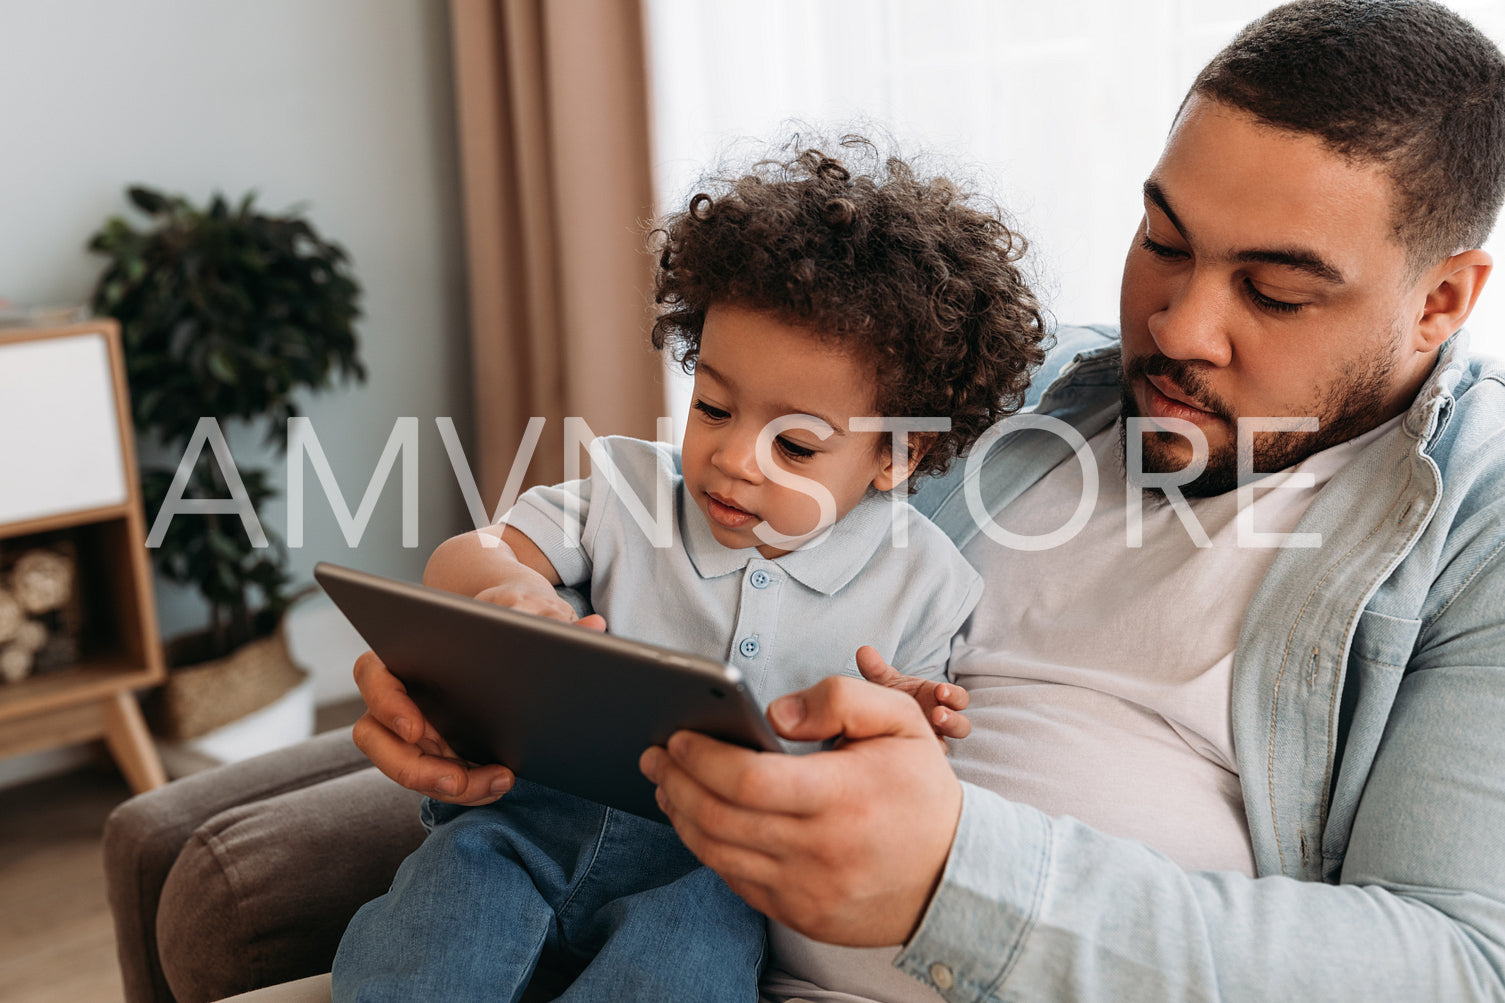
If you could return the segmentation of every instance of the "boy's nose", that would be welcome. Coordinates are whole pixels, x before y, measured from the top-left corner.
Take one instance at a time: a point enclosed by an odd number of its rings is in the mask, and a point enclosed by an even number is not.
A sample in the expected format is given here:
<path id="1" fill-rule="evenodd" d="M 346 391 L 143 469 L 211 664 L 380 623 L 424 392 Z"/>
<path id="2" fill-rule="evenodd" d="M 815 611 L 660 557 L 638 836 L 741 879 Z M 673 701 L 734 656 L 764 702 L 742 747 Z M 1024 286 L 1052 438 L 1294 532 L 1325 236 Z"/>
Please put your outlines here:
<path id="1" fill-rule="evenodd" d="M 722 473 L 730 477 L 751 482 L 758 482 L 762 480 L 762 474 L 756 462 L 755 439 L 751 437 L 739 436 L 732 436 L 723 440 L 713 455 L 713 462 Z"/>

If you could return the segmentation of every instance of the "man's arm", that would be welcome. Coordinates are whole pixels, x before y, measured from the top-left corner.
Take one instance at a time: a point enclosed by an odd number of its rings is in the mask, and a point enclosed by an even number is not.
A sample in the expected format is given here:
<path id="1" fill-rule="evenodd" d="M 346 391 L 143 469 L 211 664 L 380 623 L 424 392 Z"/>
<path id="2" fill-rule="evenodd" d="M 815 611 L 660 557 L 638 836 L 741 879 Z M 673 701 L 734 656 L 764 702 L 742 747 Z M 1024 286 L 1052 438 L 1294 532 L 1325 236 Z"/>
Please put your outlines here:
<path id="1" fill-rule="evenodd" d="M 1357 813 L 1339 885 L 1217 872 L 1188 872 L 1136 841 L 1111 837 L 964 784 L 959 815 L 946 794 L 958 786 L 930 743 L 908 743 L 913 705 L 898 706 L 853 680 L 830 680 L 800 696 L 805 712 L 793 730 L 806 740 L 846 731 L 850 741 L 833 752 L 775 761 L 697 736 L 681 735 L 643 761 L 684 841 L 753 904 L 807 935 L 847 945 L 907 943 L 896 964 L 950 1000 L 1059 999 L 1115 1001 L 1181 999 L 1464 1000 L 1505 998 L 1505 667 L 1505 620 L 1499 613 L 1505 567 L 1498 559 L 1492 575 L 1478 574 L 1438 618 L 1404 680 Z"/>

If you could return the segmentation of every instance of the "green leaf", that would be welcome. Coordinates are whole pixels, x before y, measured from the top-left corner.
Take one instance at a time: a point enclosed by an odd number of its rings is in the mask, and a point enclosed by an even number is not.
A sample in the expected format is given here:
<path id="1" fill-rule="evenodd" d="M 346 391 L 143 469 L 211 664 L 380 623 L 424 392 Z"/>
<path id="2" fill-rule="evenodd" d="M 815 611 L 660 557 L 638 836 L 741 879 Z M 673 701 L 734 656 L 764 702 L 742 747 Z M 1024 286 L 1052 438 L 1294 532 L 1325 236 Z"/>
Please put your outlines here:
<path id="1" fill-rule="evenodd" d="M 216 348 L 209 352 L 206 360 L 209 371 L 222 383 L 229 385 L 234 385 L 237 379 L 235 369 L 229 354 L 223 349 Z"/>
<path id="2" fill-rule="evenodd" d="M 167 211 L 170 205 L 169 200 L 160 193 L 152 189 L 141 186 L 132 186 L 127 189 L 128 197 L 132 203 L 149 215 L 155 216 Z"/>
<path id="3" fill-rule="evenodd" d="M 272 446 L 285 449 L 285 416 L 296 412 L 294 397 L 331 386 L 335 377 L 365 379 L 355 324 L 361 315 L 361 291 L 344 248 L 321 237 L 299 206 L 280 214 L 257 213 L 252 192 L 233 203 L 216 193 L 207 207 L 137 184 L 126 191 L 129 202 L 152 218 L 140 231 L 119 215 L 108 217 L 87 245 L 105 259 L 90 299 L 96 309 L 120 321 L 138 435 L 157 447 L 179 455 L 203 414 L 266 428 Z M 242 526 L 211 514 L 174 518 L 153 558 L 161 575 L 194 586 L 232 622 L 246 623 L 248 596 L 258 597 L 269 610 L 285 603 L 287 549 L 269 531 L 272 547 L 250 554 Z M 187 496 L 224 499 L 228 494 L 212 463 L 200 458 Z M 143 473 L 143 487 L 151 516 L 160 508 L 174 471 L 164 468 Z M 240 469 L 255 505 L 276 494 L 264 471 Z"/>

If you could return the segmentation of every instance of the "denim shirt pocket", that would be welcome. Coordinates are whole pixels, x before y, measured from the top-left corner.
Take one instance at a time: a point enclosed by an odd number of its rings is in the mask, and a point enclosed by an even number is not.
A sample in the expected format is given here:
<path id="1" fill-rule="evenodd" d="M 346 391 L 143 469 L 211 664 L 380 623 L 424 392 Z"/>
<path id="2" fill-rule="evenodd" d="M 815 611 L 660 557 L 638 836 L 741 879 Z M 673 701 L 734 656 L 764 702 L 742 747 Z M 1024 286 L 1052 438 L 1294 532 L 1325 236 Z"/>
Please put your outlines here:
<path id="1" fill-rule="evenodd" d="M 1422 625 L 1419 619 L 1396 617 L 1371 610 L 1362 611 L 1351 644 L 1338 712 L 1335 758 L 1336 775 L 1332 782 L 1323 838 L 1324 876 L 1335 875 L 1342 864 L 1356 810 L 1377 751 L 1400 681 L 1411 658 Z"/>

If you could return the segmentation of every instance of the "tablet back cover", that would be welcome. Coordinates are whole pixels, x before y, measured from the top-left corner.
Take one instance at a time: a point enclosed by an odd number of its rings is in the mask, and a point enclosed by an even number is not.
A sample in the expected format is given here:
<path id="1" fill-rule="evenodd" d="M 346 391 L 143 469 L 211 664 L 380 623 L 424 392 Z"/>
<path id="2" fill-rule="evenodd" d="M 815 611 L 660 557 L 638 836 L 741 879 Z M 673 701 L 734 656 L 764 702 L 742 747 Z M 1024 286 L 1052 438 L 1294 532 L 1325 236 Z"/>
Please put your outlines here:
<path id="1" fill-rule="evenodd" d="M 409 695 L 458 754 L 476 763 L 500 762 L 529 780 L 662 822 L 652 786 L 637 769 L 638 756 L 650 745 L 664 743 L 672 732 L 683 727 L 754 748 L 779 750 L 779 743 L 732 668 L 709 660 L 509 610 L 458 595 L 322 563 L 315 570 L 316 578 L 365 640 L 407 688 Z"/>

